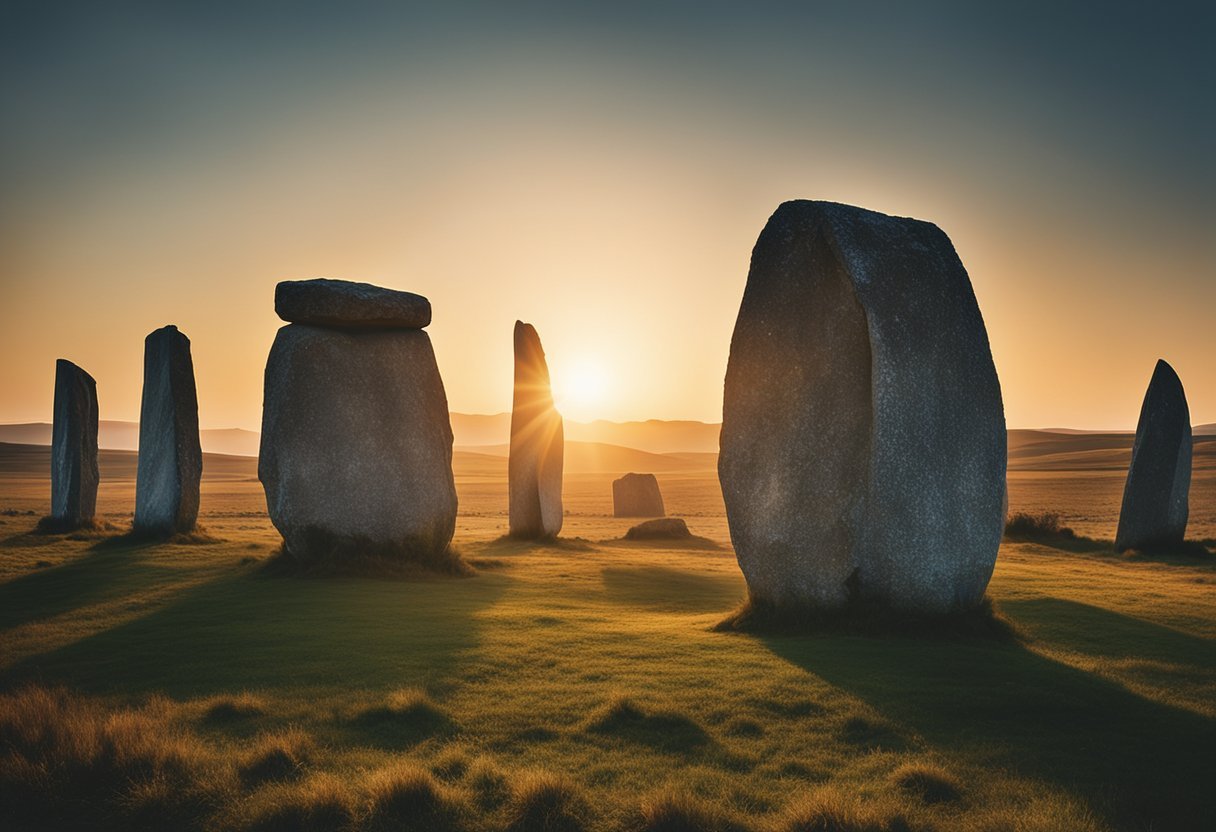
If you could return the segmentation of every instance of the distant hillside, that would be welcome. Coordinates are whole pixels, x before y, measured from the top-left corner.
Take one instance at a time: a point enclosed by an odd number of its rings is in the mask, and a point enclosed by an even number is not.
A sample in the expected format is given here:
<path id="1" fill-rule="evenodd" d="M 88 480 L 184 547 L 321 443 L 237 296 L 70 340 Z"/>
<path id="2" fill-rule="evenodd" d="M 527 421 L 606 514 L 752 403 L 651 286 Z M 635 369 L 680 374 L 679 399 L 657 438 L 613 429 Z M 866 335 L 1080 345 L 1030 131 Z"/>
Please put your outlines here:
<path id="1" fill-rule="evenodd" d="M 260 439 L 260 433 L 234 428 L 224 429 L 207 429 L 200 431 L 200 442 L 205 453 L 210 453 L 257 457 Z M 138 422 L 102 420 L 99 422 L 98 443 L 101 449 L 138 451 Z M 52 424 L 41 423 L 31 423 L 0 425 L 0 442 L 31 445 L 50 445 L 52 438 Z"/>
<path id="2" fill-rule="evenodd" d="M 566 441 L 565 446 L 564 471 L 568 473 L 622 473 L 633 472 L 656 473 L 682 471 L 715 470 L 717 454 L 658 454 L 610 444 L 574 441 Z M 488 457 L 497 457 L 505 461 L 509 452 L 509 444 L 484 446 L 458 447 L 456 451 Z"/>
<path id="3" fill-rule="evenodd" d="M 565 439 L 572 441 L 616 445 L 659 454 L 672 453 L 717 453 L 720 424 L 685 420 L 679 421 L 652 420 L 617 423 L 603 420 L 586 423 L 566 420 L 564 425 Z M 510 436 L 510 414 L 476 415 L 453 413 L 451 419 L 456 445 L 469 447 L 508 444 Z"/>

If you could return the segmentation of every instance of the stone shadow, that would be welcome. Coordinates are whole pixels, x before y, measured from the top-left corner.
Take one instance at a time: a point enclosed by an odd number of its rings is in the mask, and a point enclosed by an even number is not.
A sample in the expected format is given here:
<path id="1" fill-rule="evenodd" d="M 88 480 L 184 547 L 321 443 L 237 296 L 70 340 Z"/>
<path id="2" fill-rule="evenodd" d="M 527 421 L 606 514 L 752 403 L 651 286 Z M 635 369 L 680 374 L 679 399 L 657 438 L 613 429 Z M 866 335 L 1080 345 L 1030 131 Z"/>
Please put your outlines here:
<path id="1" fill-rule="evenodd" d="M 1049 659 L 1020 644 L 999 645 L 950 639 L 770 636 L 758 639 L 774 654 L 867 702 L 887 718 L 914 730 L 929 743 L 985 766 L 1004 768 L 1026 777 L 1050 782 L 1084 799 L 1118 829 L 1216 829 L 1216 790 L 1211 789 L 1216 720 L 1143 698 L 1114 683 Z M 1165 634 L 1167 651 L 1182 651 L 1197 662 L 1211 647 L 1193 645 L 1185 634 Z M 1127 618 L 1112 638 L 1122 638 L 1141 627 L 1145 643 L 1163 635 L 1158 626 Z M 1119 616 L 1104 610 L 1103 621 Z"/>
<path id="2" fill-rule="evenodd" d="M 286 580 L 259 575 L 255 570 L 237 570 L 186 590 L 154 611 L 55 650 L 23 660 L 3 675 L 4 687 L 28 681 L 65 684 L 87 692 L 135 694 L 161 692 L 181 699 L 239 690 L 278 691 L 376 690 L 423 683 L 442 677 L 479 641 L 476 612 L 495 603 L 511 579 L 503 575 L 484 575 L 469 581 L 388 581 L 369 579 Z M 104 584 L 109 574 L 88 573 Z"/>

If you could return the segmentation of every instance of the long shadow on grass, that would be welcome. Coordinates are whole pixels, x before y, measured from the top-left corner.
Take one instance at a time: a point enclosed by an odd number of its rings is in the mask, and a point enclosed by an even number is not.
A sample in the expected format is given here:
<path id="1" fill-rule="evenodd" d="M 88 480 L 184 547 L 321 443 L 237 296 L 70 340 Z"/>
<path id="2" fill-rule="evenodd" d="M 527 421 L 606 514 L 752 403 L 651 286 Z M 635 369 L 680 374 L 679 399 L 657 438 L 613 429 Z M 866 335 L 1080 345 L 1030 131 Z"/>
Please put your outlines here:
<path id="1" fill-rule="evenodd" d="M 1027 647 L 935 639 L 772 636 L 761 639 L 775 654 L 868 702 L 890 719 L 905 724 L 938 747 L 1031 777 L 1050 781 L 1085 798 L 1118 829 L 1216 829 L 1216 790 L 1211 789 L 1216 728 L 1213 720 L 1140 697 L 1115 684 L 1041 656 Z M 1134 637 L 1151 646 L 1161 628 L 1128 618 L 1112 638 Z"/>
<path id="2" fill-rule="evenodd" d="M 63 683 L 91 692 L 141 693 L 160 690 L 174 697 L 192 697 L 248 688 L 262 691 L 384 689 L 440 679 L 478 639 L 477 611 L 495 602 L 510 580 L 504 575 L 483 575 L 471 580 L 435 580 L 417 583 L 354 578 L 316 579 L 270 578 L 245 570 L 183 591 L 169 603 L 146 615 L 45 654 L 26 659 L 4 675 L 6 684 L 28 680 Z"/>
<path id="3" fill-rule="evenodd" d="M 605 598 L 611 602 L 624 605 L 683 612 L 716 612 L 738 598 L 742 585 L 741 579 L 735 576 L 702 573 L 661 566 L 617 567 L 605 567 L 601 572 Z"/>
<path id="4" fill-rule="evenodd" d="M 139 589 L 147 589 L 150 581 L 161 583 L 166 576 L 175 580 L 179 577 L 153 565 L 147 553 L 150 543 L 133 542 L 126 545 L 94 546 L 78 556 L 61 564 L 23 575 L 0 584 L 0 630 L 5 630 L 34 621 L 51 618 L 82 606 L 127 595 Z"/>

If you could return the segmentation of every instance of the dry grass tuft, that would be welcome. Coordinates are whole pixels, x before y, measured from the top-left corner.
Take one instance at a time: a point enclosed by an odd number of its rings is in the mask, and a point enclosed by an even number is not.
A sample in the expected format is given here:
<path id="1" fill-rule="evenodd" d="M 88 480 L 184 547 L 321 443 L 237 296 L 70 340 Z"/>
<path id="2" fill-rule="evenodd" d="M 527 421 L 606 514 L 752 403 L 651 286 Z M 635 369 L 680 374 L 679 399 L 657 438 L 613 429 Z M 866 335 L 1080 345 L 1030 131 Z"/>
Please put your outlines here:
<path id="1" fill-rule="evenodd" d="M 204 720 L 213 723 L 222 723 L 250 719 L 265 716 L 268 712 L 268 707 L 262 698 L 248 691 L 244 691 L 236 694 L 220 695 L 207 700 Z"/>
<path id="2" fill-rule="evenodd" d="M 433 702 L 424 690 L 417 688 L 403 688 L 389 694 L 382 704 L 371 705 L 360 710 L 352 721 L 352 726 L 364 732 L 368 738 L 377 744 L 395 747 L 414 744 L 433 735 L 449 733 L 455 728 L 455 724 L 445 711 Z"/>
<path id="3" fill-rule="evenodd" d="M 77 540 L 89 540 L 107 536 L 123 530 L 105 519 L 94 518 L 78 523 L 69 523 L 62 519 L 44 515 L 37 523 L 31 533 L 39 535 L 68 535 L 68 539 Z"/>
<path id="4" fill-rule="evenodd" d="M 1060 514 L 1052 512 L 1033 513 L 1019 512 L 1011 515 L 1006 522 L 1004 533 L 1005 537 L 1011 540 L 1041 541 L 1078 540 L 1077 536 L 1073 529 L 1062 525 Z"/>
<path id="5" fill-rule="evenodd" d="M 452 782 L 462 779 L 468 771 L 470 762 L 466 751 L 461 745 L 452 745 L 444 748 L 436 757 L 430 767 L 431 771 L 442 780 Z"/>
<path id="6" fill-rule="evenodd" d="M 987 640 L 1003 643 L 1021 643 L 1026 639 L 1012 621 L 1000 612 L 991 598 L 986 597 L 975 608 L 939 614 L 910 613 L 892 609 L 884 605 L 862 601 L 853 602 L 838 610 L 824 610 L 785 608 L 750 598 L 711 629 L 717 632 L 737 632 L 785 635 L 811 634 L 852 635 L 872 637 L 902 637 Z"/>
<path id="7" fill-rule="evenodd" d="M 250 827 L 257 832 L 345 832 L 355 828 L 357 816 L 356 802 L 348 787 L 335 777 L 328 775 L 316 775 L 301 782 L 278 786 L 263 792 Z"/>
<path id="8" fill-rule="evenodd" d="M 794 800 L 785 810 L 775 827 L 775 832 L 901 832 L 929 832 L 924 825 L 912 826 L 894 802 L 889 800 L 879 800 L 863 803 L 855 796 L 837 787 L 825 787 Z"/>
<path id="9" fill-rule="evenodd" d="M 464 829 L 466 825 L 462 802 L 452 789 L 437 782 L 429 772 L 411 765 L 400 763 L 374 773 L 367 782 L 370 805 L 363 829 L 374 830 L 425 830 L 429 832 L 446 832 Z"/>
<path id="10" fill-rule="evenodd" d="M 511 792 L 508 777 L 489 756 L 481 755 L 473 760 L 469 765 L 465 777 L 465 783 L 473 792 L 473 798 L 477 805 L 484 810 L 496 810 L 506 802 Z"/>
<path id="11" fill-rule="evenodd" d="M 588 803 L 580 788 L 567 777 L 541 771 L 524 772 L 513 780 L 510 798 L 506 807 L 507 821 L 506 832 L 582 832 L 586 829 L 589 812 Z"/>
<path id="12" fill-rule="evenodd" d="M 637 832 L 746 832 L 748 827 L 718 806 L 704 802 L 684 792 L 666 790 L 643 799 L 640 810 L 641 816 Z"/>
<path id="13" fill-rule="evenodd" d="M 959 801 L 962 797 L 963 789 L 960 781 L 939 765 L 931 763 L 908 763 L 897 768 L 891 775 L 893 782 L 903 791 L 917 797 L 923 802 L 928 804 L 951 803 Z"/>
<path id="14" fill-rule="evenodd" d="M 204 816 L 231 796 L 234 786 L 230 772 L 197 738 L 172 725 L 172 710 L 165 700 L 155 700 L 140 709 L 106 710 L 96 703 L 63 691 L 32 687 L 0 697 L 0 794 L 0 826 L 11 828 L 69 828 L 126 829 L 152 821 L 159 825 L 197 829 Z"/>
<path id="15" fill-rule="evenodd" d="M 626 696 L 617 693 L 602 707 L 592 714 L 586 725 L 587 732 L 613 736 L 664 751 L 682 753 L 692 752 L 713 744 L 712 738 L 696 721 L 682 714 L 665 712 L 659 713 L 649 713 Z"/>
<path id="16" fill-rule="evenodd" d="M 315 742 L 311 736 L 297 727 L 278 733 L 261 735 L 251 750 L 246 753 L 240 767 L 241 780 L 248 785 L 255 785 L 267 782 L 294 779 L 302 775 L 304 767 L 310 760 L 315 749 Z"/>

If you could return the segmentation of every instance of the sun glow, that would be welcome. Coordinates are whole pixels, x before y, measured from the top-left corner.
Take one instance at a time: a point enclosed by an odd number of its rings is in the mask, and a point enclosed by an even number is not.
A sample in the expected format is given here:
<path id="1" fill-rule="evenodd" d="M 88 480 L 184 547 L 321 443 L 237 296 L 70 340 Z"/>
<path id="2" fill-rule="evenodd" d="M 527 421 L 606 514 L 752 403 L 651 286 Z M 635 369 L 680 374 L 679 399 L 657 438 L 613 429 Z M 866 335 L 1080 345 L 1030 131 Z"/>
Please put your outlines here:
<path id="1" fill-rule="evenodd" d="M 572 361 L 552 368 L 555 405 L 564 415 L 583 421 L 603 417 L 598 411 L 607 401 L 610 388 L 610 377 L 603 364 L 597 360 L 586 358 L 577 358 Z"/>

